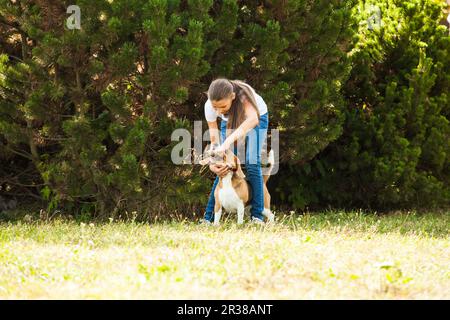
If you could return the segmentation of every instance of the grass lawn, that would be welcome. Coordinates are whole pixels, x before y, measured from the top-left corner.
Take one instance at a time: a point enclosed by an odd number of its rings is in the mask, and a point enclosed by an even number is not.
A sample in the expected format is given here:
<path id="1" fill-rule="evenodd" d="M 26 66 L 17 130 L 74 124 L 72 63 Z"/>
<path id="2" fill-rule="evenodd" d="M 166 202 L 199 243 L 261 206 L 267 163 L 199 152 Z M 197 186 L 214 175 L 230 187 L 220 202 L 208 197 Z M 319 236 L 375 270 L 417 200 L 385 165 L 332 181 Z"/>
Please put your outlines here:
<path id="1" fill-rule="evenodd" d="M 380 216 L 368 213 L 329 211 L 325 213 L 278 216 L 278 222 L 270 228 L 246 224 L 242 228 L 236 225 L 234 216 L 225 218 L 222 227 L 201 226 L 189 221 L 149 224 L 133 222 L 85 223 L 60 218 L 49 222 L 42 221 L 28 222 L 0 222 L 0 299 L 229 299 L 450 299 L 450 283 L 449 212 L 419 214 L 414 211 Z"/>

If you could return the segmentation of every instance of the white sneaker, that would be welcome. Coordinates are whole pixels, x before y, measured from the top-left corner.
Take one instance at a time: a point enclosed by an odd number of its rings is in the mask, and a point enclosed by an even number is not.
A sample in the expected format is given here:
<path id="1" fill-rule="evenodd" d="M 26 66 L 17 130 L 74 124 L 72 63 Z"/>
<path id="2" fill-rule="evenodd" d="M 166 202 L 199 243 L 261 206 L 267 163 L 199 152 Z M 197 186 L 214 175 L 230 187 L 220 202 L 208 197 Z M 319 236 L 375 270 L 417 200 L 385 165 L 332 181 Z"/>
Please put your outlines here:
<path id="1" fill-rule="evenodd" d="M 265 222 L 262 220 L 258 218 L 254 217 L 252 217 L 251 223 L 254 224 L 261 225 L 265 225 Z"/>
<path id="2" fill-rule="evenodd" d="M 205 219 L 201 219 L 199 223 L 201 225 L 212 225 L 212 221 L 211 223 L 210 221 Z"/>

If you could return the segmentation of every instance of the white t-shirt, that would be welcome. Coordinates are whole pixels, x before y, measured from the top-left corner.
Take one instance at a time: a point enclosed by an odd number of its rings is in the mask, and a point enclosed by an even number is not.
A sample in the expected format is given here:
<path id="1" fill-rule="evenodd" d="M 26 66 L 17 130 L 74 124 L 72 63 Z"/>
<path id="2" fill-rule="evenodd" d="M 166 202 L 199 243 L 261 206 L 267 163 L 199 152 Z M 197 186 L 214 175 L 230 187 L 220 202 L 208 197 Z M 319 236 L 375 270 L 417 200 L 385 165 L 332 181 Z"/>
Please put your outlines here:
<path id="1" fill-rule="evenodd" d="M 214 121 L 219 117 L 220 117 L 227 122 L 228 118 L 221 114 L 215 111 L 209 98 L 208 99 L 204 106 L 205 117 L 208 122 L 210 122 Z M 255 91 L 250 85 L 246 84 L 251 90 L 253 92 L 256 101 L 260 116 L 264 115 L 268 110 L 267 111 L 267 106 L 262 97 L 255 92 Z"/>

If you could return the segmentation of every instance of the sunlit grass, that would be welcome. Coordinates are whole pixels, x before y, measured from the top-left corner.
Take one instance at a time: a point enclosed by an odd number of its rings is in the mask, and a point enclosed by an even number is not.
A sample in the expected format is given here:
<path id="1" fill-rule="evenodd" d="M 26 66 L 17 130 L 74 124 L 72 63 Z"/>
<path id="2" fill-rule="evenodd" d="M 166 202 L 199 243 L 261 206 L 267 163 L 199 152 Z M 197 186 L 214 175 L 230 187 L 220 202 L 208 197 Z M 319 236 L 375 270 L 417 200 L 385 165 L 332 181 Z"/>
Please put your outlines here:
<path id="1" fill-rule="evenodd" d="M 265 228 L 249 225 L 238 227 L 233 216 L 226 219 L 221 227 L 201 226 L 189 221 L 178 221 L 154 224 L 130 222 L 88 223 L 58 219 L 47 222 L 38 221 L 26 223 L 22 221 L 0 223 L 0 298 L 113 299 L 338 299 L 346 298 L 369 299 L 409 298 L 416 299 L 449 299 L 450 286 L 449 215 L 445 213 L 421 215 L 414 212 L 381 216 L 358 212 L 329 212 L 316 214 L 278 216 L 278 224 Z"/>

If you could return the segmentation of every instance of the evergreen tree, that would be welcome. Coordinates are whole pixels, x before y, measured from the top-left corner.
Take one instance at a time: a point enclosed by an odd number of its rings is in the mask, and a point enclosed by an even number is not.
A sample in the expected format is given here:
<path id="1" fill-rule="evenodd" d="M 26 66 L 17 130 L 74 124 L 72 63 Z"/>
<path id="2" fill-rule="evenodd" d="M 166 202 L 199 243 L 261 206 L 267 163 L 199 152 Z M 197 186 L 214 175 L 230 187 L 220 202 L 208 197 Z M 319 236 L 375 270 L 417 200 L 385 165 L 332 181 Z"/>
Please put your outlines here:
<path id="1" fill-rule="evenodd" d="M 0 0 L 2 52 L 0 93 L 2 160 L 12 156 L 22 158 L 34 171 L 40 196 L 49 201 L 49 210 L 59 206 L 106 214 L 122 213 L 133 210 L 154 212 L 156 207 L 165 210 L 204 205 L 210 187 L 194 167 L 172 165 L 170 158 L 171 149 L 175 143 L 169 140 L 173 129 L 181 127 L 191 129 L 193 120 L 203 119 L 204 92 L 213 78 L 221 76 L 247 81 L 260 92 L 270 106 L 272 127 L 282 129 L 282 159 L 296 163 L 307 161 L 339 135 L 342 123 L 340 85 L 348 73 L 348 61 L 345 53 L 352 36 L 350 9 L 353 1 L 276 1 L 272 2 L 192 0 L 186 1 L 139 0 L 91 1 L 52 1 L 48 0 L 15 2 Z M 67 29 L 66 10 L 71 3 L 81 8 L 81 29 Z"/>
<path id="2" fill-rule="evenodd" d="M 402 1 L 385 0 L 381 1 L 361 1 L 356 14 L 360 16 L 359 42 L 351 52 L 353 65 L 351 75 L 345 86 L 345 94 L 348 104 L 343 135 L 315 158 L 307 168 L 297 169 L 293 175 L 305 182 L 292 194 L 300 194 L 299 198 L 292 197 L 300 207 L 308 204 L 315 207 L 322 203 L 346 207 L 370 207 L 379 209 L 444 206 L 450 203 L 450 126 L 449 121 L 450 63 L 448 30 L 441 23 L 443 15 L 443 2 L 422 0 Z M 380 7 L 381 21 L 376 25 L 370 5 Z M 368 21 L 373 25 L 368 29 Z"/>
<path id="3" fill-rule="evenodd" d="M 31 160 L 46 185 L 40 191 L 42 196 L 50 201 L 50 210 L 60 203 L 81 205 L 84 210 L 95 208 L 98 213 L 114 212 L 124 208 L 131 210 L 156 191 L 148 185 L 158 185 L 157 177 L 168 177 L 172 172 L 161 175 L 160 170 L 152 170 L 152 160 L 156 167 L 159 160 L 167 160 L 171 130 L 184 122 L 169 117 L 171 110 L 186 99 L 188 85 L 208 70 L 208 64 L 202 59 L 204 50 L 202 46 L 203 24 L 191 16 L 191 10 L 202 16 L 197 6 L 205 3 L 191 3 L 188 10 L 182 10 L 178 1 L 76 1 L 81 10 L 81 30 L 68 30 L 65 24 L 67 3 L 50 1 L 12 3 L 8 1 L 1 1 L 1 14 L 8 28 L 3 31 L 14 35 L 22 48 L 22 56 L 16 61 L 11 59 L 7 48 L 2 48 L 2 90 L 0 129 L 9 149 Z"/>

